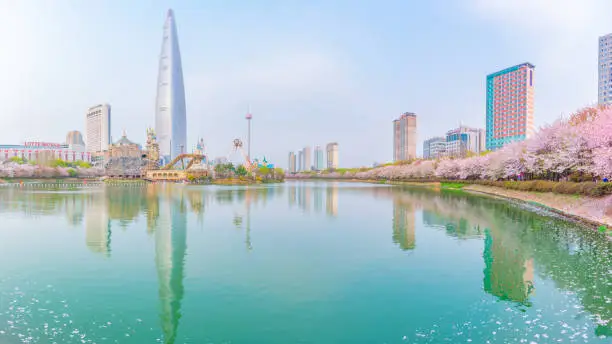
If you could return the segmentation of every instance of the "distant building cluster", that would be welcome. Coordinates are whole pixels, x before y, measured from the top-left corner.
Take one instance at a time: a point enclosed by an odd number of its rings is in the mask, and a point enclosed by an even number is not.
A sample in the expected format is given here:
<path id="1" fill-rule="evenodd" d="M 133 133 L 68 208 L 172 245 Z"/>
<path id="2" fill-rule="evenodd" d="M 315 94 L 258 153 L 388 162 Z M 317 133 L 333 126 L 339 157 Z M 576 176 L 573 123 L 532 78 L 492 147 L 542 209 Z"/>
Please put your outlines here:
<path id="1" fill-rule="evenodd" d="M 450 158 L 460 158 L 468 156 L 470 153 L 474 154 L 478 154 L 485 151 L 485 131 L 482 129 L 477 129 L 464 126 L 459 127 L 448 131 L 445 137 L 434 137 L 424 141 L 423 146 L 423 158 L 427 159 Z"/>
<path id="2" fill-rule="evenodd" d="M 71 162 L 76 161 L 91 161 L 91 154 L 87 152 L 84 145 L 61 143 L 39 142 L 24 142 L 24 144 L 18 145 L 0 145 L 0 161 L 5 161 L 14 158 L 19 158 L 31 162 L 35 162 L 41 164 L 45 164 L 53 160 L 60 159 Z"/>
<path id="3" fill-rule="evenodd" d="M 288 159 L 288 172 L 291 173 L 315 171 L 322 171 L 326 169 L 337 169 L 338 167 L 339 154 L 337 142 L 327 143 L 325 153 L 321 146 L 315 146 L 314 153 L 314 160 L 311 154 L 311 148 L 307 146 L 297 152 L 289 152 Z M 327 159 L 324 158 L 326 154 Z"/>

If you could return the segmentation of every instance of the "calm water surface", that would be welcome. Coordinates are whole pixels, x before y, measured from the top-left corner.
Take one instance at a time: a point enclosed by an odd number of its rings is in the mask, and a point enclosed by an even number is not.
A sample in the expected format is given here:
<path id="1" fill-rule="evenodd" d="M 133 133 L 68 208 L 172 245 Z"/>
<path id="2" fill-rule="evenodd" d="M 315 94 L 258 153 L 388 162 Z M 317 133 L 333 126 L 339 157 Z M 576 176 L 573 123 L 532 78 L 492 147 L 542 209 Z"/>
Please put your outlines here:
<path id="1" fill-rule="evenodd" d="M 602 235 L 564 221 L 499 200 L 462 194 L 378 185 L 292 182 L 268 187 L 206 187 L 171 185 L 96 188 L 73 191 L 0 190 L 0 343 L 499 343 L 608 343 L 612 342 L 612 244 Z"/>

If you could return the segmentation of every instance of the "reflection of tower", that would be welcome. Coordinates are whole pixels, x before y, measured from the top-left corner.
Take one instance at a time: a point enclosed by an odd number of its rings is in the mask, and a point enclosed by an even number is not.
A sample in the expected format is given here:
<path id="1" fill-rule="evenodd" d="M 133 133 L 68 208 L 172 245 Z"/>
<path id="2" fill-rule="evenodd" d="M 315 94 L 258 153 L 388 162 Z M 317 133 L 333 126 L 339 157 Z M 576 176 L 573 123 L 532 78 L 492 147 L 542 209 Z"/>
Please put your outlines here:
<path id="1" fill-rule="evenodd" d="M 109 256 L 111 251 L 111 231 L 109 214 L 104 197 L 105 196 L 93 195 L 92 203 L 87 206 L 85 214 L 86 245 L 91 251 Z"/>
<path id="2" fill-rule="evenodd" d="M 508 300 L 518 302 L 524 304 L 528 304 L 528 296 L 534 292 L 533 280 L 534 276 L 532 259 L 527 259 L 517 243 L 503 242 L 501 233 L 494 233 L 490 230 L 485 230 L 485 244 L 483 256 L 485 263 L 484 275 L 483 282 L 485 291 L 503 300 Z"/>
<path id="3" fill-rule="evenodd" d="M 411 250 L 415 248 L 415 211 L 411 203 L 402 203 L 398 198 L 394 199 L 393 214 L 393 242 L 399 245 L 402 250 Z"/>
<path id="4" fill-rule="evenodd" d="M 81 224 L 83 220 L 84 215 L 84 211 L 83 207 L 84 203 L 82 194 L 73 194 L 65 199 L 65 206 L 66 216 L 70 224 L 77 226 Z"/>
<path id="5" fill-rule="evenodd" d="M 147 233 L 151 234 L 154 232 L 157 225 L 157 220 L 159 217 L 159 199 L 157 194 L 158 190 L 154 185 L 150 185 L 147 187 L 145 199 L 146 201 L 144 206 L 146 213 Z"/>
<path id="6" fill-rule="evenodd" d="M 250 234 L 250 202 L 247 201 L 247 205 L 246 226 L 246 236 L 245 243 L 248 251 L 251 251 L 253 247 L 252 246 Z"/>
<path id="7" fill-rule="evenodd" d="M 335 183 L 327 187 L 326 192 L 326 211 L 328 215 L 332 216 L 336 216 L 337 214 L 338 191 L 338 187 Z"/>
<path id="8" fill-rule="evenodd" d="M 187 223 L 186 214 L 182 208 L 179 200 L 173 199 L 171 195 L 164 199 L 160 199 L 160 214 L 157 227 L 155 232 L 156 266 L 158 277 L 160 305 L 161 309 L 160 314 L 161 325 L 164 336 L 164 343 L 170 344 L 175 342 L 179 321 L 181 315 L 180 311 L 184 290 L 183 284 L 184 266 L 186 250 L 186 227 Z"/>
<path id="9" fill-rule="evenodd" d="M 317 187 L 316 186 L 313 190 L 314 196 L 313 194 L 314 202 L 314 211 L 317 213 L 321 213 L 323 208 L 323 193 L 321 188 Z"/>
<path id="10" fill-rule="evenodd" d="M 311 189 L 311 188 L 312 187 L 304 185 L 302 190 L 303 204 L 303 210 L 307 212 L 310 210 Z"/>
<path id="11" fill-rule="evenodd" d="M 246 233 L 245 244 L 248 251 L 252 251 L 252 246 L 250 234 L 250 213 L 251 203 L 257 200 L 259 194 L 258 190 L 252 190 L 247 189 L 245 192 L 246 219 Z M 265 194 L 264 199 L 265 201 Z"/>
<path id="12" fill-rule="evenodd" d="M 288 187 L 289 191 L 288 192 L 289 202 L 289 206 L 292 206 L 296 204 L 297 196 L 296 190 L 296 186 L 294 185 L 289 185 Z"/>
<path id="13" fill-rule="evenodd" d="M 298 207 L 301 209 L 303 206 L 303 184 L 298 184 L 300 185 L 296 186 L 296 195 Z"/>

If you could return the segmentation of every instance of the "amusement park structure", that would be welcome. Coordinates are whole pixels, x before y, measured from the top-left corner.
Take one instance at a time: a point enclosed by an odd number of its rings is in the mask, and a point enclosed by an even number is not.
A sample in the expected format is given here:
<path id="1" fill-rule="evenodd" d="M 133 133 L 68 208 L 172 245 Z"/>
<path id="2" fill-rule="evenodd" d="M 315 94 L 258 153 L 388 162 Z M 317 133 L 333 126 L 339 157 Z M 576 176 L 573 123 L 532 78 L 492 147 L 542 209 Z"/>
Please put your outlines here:
<path id="1" fill-rule="evenodd" d="M 154 131 L 152 129 L 147 131 L 147 154 L 142 156 L 147 162 L 143 173 L 146 179 L 153 181 L 183 181 L 192 177 L 199 178 L 212 176 L 213 172 L 210 165 L 204 150 L 204 143 L 201 138 L 193 152 L 180 154 L 167 164 L 162 166 L 159 165 L 159 146 L 157 143 Z M 229 162 L 233 154 L 239 153 L 243 161 L 243 165 L 250 174 L 255 168 L 264 166 L 269 168 L 273 168 L 273 164 L 268 164 L 264 157 L 263 164 L 256 159 L 252 161 L 245 150 L 241 139 L 236 138 L 232 142 L 232 146 L 227 158 Z"/>
<path id="2" fill-rule="evenodd" d="M 199 154 L 180 154 L 169 163 L 161 168 L 161 170 L 172 170 L 179 160 L 181 162 L 182 170 L 188 170 L 192 168 L 195 163 L 200 164 L 206 160 L 206 156 Z M 185 166 L 186 161 L 187 165 Z"/>
<path id="3" fill-rule="evenodd" d="M 245 153 L 242 141 L 237 138 L 232 141 L 234 142 L 233 143 L 232 148 L 229 155 L 228 156 L 228 161 L 229 161 L 233 153 L 238 152 L 240 152 L 244 160 L 244 166 L 247 170 L 247 171 L 251 172 L 254 166 L 254 165 L 251 161 L 249 155 Z"/>
<path id="4" fill-rule="evenodd" d="M 159 150 L 154 150 L 155 146 L 148 142 L 156 142 L 154 132 L 151 131 L 147 144 L 152 146 L 154 153 L 149 152 L 149 163 L 145 172 L 146 179 L 156 181 L 179 181 L 186 180 L 190 176 L 197 178 L 202 177 L 206 177 L 210 175 L 210 170 L 206 164 L 207 158 L 204 152 L 204 146 L 202 138 L 198 143 L 193 153 L 189 154 L 180 154 L 167 164 L 161 167 L 158 166 L 159 156 Z"/>
<path id="5" fill-rule="evenodd" d="M 245 152 L 242 141 L 239 139 L 234 139 L 232 149 L 227 157 L 228 161 L 229 161 L 233 153 L 240 152 L 244 160 L 244 165 L 246 169 L 250 172 L 254 169 L 260 167 L 274 168 L 274 165 L 268 163 L 265 156 L 261 162 L 257 159 L 251 159 L 250 155 Z"/>

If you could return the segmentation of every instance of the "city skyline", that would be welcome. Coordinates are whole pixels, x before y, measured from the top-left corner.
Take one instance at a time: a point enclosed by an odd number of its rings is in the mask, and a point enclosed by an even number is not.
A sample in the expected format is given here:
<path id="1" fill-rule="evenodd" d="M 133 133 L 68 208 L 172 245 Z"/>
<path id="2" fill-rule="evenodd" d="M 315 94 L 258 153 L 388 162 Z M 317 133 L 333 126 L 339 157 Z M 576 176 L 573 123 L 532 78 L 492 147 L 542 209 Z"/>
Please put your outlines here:
<path id="1" fill-rule="evenodd" d="M 339 168 L 339 146 L 337 142 L 331 142 L 325 145 L 325 151 L 322 146 L 314 145 L 313 156 L 311 156 L 311 147 L 307 146 L 297 151 L 297 155 L 294 150 L 289 152 L 286 166 L 281 165 L 283 169 L 290 173 L 315 171 L 318 172 L 326 170 Z"/>
<path id="2" fill-rule="evenodd" d="M 346 2 L 319 5 L 298 4 L 283 13 L 280 6 L 270 2 L 260 4 L 266 11 L 253 17 L 255 5 L 216 4 L 204 5 L 194 2 L 138 6 L 138 2 L 126 6 L 116 0 L 90 6 L 59 1 L 52 6 L 26 1 L 11 4 L 0 16 L 3 32 L 20 32 L 5 43 L 10 54 L 0 57 L 0 62 L 11 66 L 1 96 L 0 134 L 8 144 L 31 140 L 61 142 L 68 130 L 85 131 L 81 123 L 82 109 L 100 102 L 112 103 L 114 118 L 112 136 L 118 136 L 122 128 L 139 135 L 133 141 L 144 142 L 144 129 L 153 124 L 157 61 L 161 18 L 169 7 L 180 13 L 181 37 L 187 101 L 190 125 L 186 132 L 190 138 L 204 137 L 211 156 L 224 155 L 229 141 L 236 137 L 247 138 L 243 110 L 249 102 L 254 105 L 253 139 L 254 157 L 265 156 L 280 166 L 286 159 L 286 151 L 273 143 L 281 140 L 291 147 L 307 141 L 326 142 L 336 139 L 352 149 L 343 151 L 343 166 L 369 165 L 372 160 L 387 161 L 392 160 L 387 120 L 380 120 L 380 113 L 393 114 L 408 108 L 420 114 L 418 152 L 420 156 L 422 139 L 446 132 L 450 120 L 460 117 L 467 126 L 484 127 L 484 76 L 493 71 L 527 60 L 538 66 L 535 128 L 597 101 L 598 38 L 612 32 L 612 28 L 602 17 L 612 6 L 604 1 L 565 2 L 552 8 L 544 1 L 520 2 L 452 1 L 442 7 L 432 4 L 411 4 L 389 1 L 386 6 L 367 5 L 352 7 Z M 418 33 L 396 27 L 400 14 L 411 13 L 413 22 L 423 28 Z M 453 61 L 445 60 L 447 46 L 434 46 L 443 37 L 453 44 Z M 370 145 L 353 133 L 366 131 L 379 145 Z M 425 81 L 434 88 L 404 83 L 406 78 Z M 108 29 L 104 23 L 118 21 L 123 29 Z M 320 27 L 307 29 L 301 24 L 320 20 Z M 294 123 L 299 130 L 281 131 L 287 122 Z M 428 51 L 424 54 L 410 53 L 410 64 L 405 59 L 406 51 Z M 422 65 L 435 64 L 435 71 L 426 73 Z M 39 123 L 39 128 L 24 126 L 22 120 Z M 235 21 L 249 23 L 248 29 L 236 28 Z M 406 38 L 412 42 L 410 47 L 402 47 Z M 301 38 L 293 45 L 288 36 Z M 364 21 L 372 13 L 376 20 Z M 63 87 L 52 87 L 60 79 Z M 361 121 L 349 121 L 357 115 Z M 534 16 L 523 16 L 525 10 Z M 94 18 L 86 14 L 96 11 Z M 80 34 L 72 33 L 77 26 Z"/>

